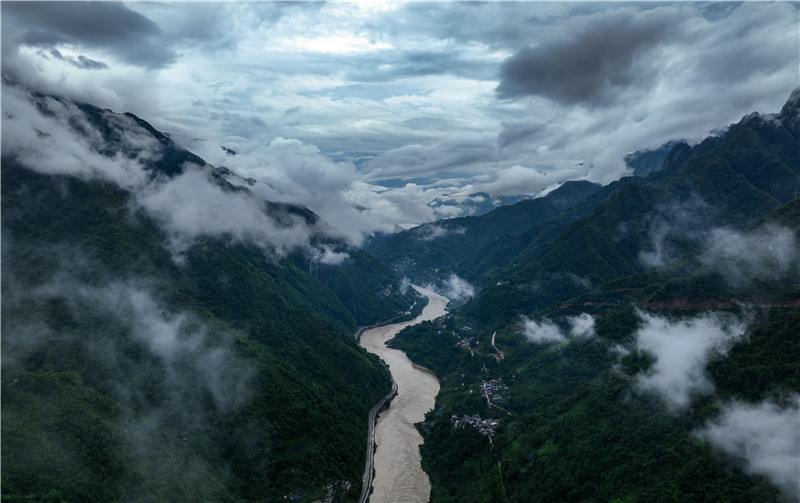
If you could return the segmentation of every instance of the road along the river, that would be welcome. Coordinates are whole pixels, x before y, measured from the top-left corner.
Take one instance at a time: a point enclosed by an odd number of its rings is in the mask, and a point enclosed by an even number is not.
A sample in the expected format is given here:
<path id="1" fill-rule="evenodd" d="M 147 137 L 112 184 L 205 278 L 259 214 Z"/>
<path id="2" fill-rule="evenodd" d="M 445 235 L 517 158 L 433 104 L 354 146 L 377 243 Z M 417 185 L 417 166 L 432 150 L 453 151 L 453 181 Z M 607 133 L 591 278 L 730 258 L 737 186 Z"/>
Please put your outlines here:
<path id="1" fill-rule="evenodd" d="M 423 288 L 412 286 L 430 300 L 420 316 L 410 321 L 379 327 L 365 331 L 361 336 L 360 343 L 366 350 L 377 355 L 387 364 L 397 386 L 397 395 L 392 399 L 390 408 L 379 414 L 374 432 L 376 448 L 373 458 L 375 473 L 372 483 L 373 492 L 369 499 L 371 503 L 396 502 L 401 503 L 427 502 L 430 494 L 430 480 L 421 467 L 421 457 L 419 449 L 423 439 L 413 424 L 423 421 L 426 412 L 432 409 L 439 389 L 438 379 L 432 372 L 411 362 L 402 351 L 387 348 L 385 343 L 405 327 L 444 316 L 449 299 Z"/>

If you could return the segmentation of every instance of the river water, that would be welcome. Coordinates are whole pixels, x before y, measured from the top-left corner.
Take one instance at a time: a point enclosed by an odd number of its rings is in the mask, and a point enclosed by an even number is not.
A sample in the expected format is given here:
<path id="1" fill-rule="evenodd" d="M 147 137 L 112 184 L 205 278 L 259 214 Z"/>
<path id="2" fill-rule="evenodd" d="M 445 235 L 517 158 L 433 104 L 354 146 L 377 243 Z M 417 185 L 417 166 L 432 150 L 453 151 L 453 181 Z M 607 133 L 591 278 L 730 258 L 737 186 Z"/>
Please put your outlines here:
<path id="1" fill-rule="evenodd" d="M 413 425 L 424 420 L 424 414 L 434 407 L 435 397 L 439 390 L 438 380 L 433 372 L 412 363 L 403 352 L 386 347 L 385 343 L 405 327 L 445 315 L 448 299 L 427 289 L 412 286 L 419 292 L 429 298 L 429 303 L 415 320 L 380 327 L 366 331 L 361 335 L 360 342 L 362 347 L 384 360 L 398 386 L 398 393 L 392 400 L 389 408 L 378 416 L 375 432 L 376 451 L 374 457 L 375 475 L 373 481 L 374 490 L 369 499 L 370 503 L 396 502 L 401 503 L 428 502 L 431 488 L 429 477 L 422 469 L 419 447 L 424 440 Z"/>

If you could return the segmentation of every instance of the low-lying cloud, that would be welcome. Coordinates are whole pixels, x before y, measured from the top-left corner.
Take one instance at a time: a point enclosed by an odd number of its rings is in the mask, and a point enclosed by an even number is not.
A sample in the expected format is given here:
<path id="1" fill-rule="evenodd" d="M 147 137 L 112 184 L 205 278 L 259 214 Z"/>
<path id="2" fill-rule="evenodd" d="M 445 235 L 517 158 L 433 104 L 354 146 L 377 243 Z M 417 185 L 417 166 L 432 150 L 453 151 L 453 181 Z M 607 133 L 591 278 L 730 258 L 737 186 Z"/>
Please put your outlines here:
<path id="1" fill-rule="evenodd" d="M 312 230 L 300 216 L 287 215 L 288 223 L 278 223 L 266 213 L 264 201 L 245 191 L 232 191 L 213 181 L 209 167 L 200 168 L 195 166 L 172 178 L 154 182 L 142 188 L 136 195 L 135 202 L 153 216 L 169 230 L 174 251 L 183 252 L 196 238 L 206 236 L 227 238 L 271 249 L 280 254 L 297 247 L 309 247 Z"/>
<path id="2" fill-rule="evenodd" d="M 223 176 L 211 166 L 185 162 L 174 177 L 153 170 L 154 163 L 163 159 L 168 147 L 131 117 L 107 111 L 97 111 L 105 129 L 100 131 L 96 121 L 74 103 L 50 97 L 35 97 L 19 87 L 3 86 L 3 155 L 13 158 L 22 165 L 44 174 L 73 176 L 86 180 L 97 179 L 109 182 L 129 192 L 134 209 L 142 209 L 163 225 L 169 236 L 173 251 L 179 255 L 199 237 L 213 237 L 251 244 L 281 255 L 296 248 L 304 248 L 311 252 L 317 249 L 311 245 L 312 236 L 323 231 L 298 215 L 287 213 L 279 218 L 267 211 L 267 202 L 258 195 L 251 182 L 229 172 Z M 320 248 L 318 257 L 327 263 L 335 263 L 345 258 Z M 314 176 L 309 171 L 301 180 Z M 267 193 L 276 192 L 265 185 Z"/>
<path id="3" fill-rule="evenodd" d="M 73 338 L 76 334 L 47 327 L 24 313 L 36 312 L 55 302 L 62 302 L 72 317 L 86 324 L 79 336 L 99 365 L 109 371 L 109 379 L 115 386 L 118 398 L 124 403 L 129 403 L 130 397 L 142 391 L 135 389 L 144 382 L 145 376 L 137 375 L 137 371 L 124 349 L 126 333 L 133 342 L 143 344 L 147 351 L 162 364 L 165 374 L 162 392 L 167 396 L 189 395 L 197 397 L 197 407 L 201 402 L 198 393 L 208 392 L 219 410 L 228 411 L 243 405 L 249 397 L 248 386 L 255 369 L 235 354 L 232 348 L 235 336 L 221 327 L 211 327 L 189 312 L 176 312 L 166 307 L 153 292 L 153 286 L 134 281 L 111 282 L 101 285 L 89 285 L 67 272 L 61 271 L 45 283 L 32 287 L 26 287 L 14 294 L 15 279 L 8 278 L 9 286 L 4 289 L 4 309 L 10 313 L 4 336 L 5 358 L 24 358 L 41 348 L 60 339 Z M 121 337 L 109 337 L 104 330 L 112 326 Z M 70 256 L 80 262 L 82 254 L 74 250 Z"/>
<path id="4" fill-rule="evenodd" d="M 422 226 L 419 233 L 420 235 L 419 239 L 426 241 L 431 241 L 444 236 L 452 234 L 460 234 L 462 235 L 466 233 L 466 229 L 463 227 L 447 227 L 443 225 L 435 224 Z"/>
<path id="5" fill-rule="evenodd" d="M 796 501 L 800 500 L 800 419 L 800 395 L 794 395 L 786 407 L 767 401 L 757 404 L 744 403 L 735 401 L 725 404 L 719 417 L 694 433 L 698 437 L 709 441 L 729 453 L 744 460 L 746 469 L 749 473 L 766 476 L 788 499 Z"/>
<path id="6" fill-rule="evenodd" d="M 656 211 L 646 216 L 643 220 L 643 224 L 647 230 L 647 244 L 640 252 L 638 258 L 641 263 L 647 267 L 652 268 L 662 267 L 685 251 L 685 243 L 699 243 L 706 239 L 713 208 L 696 196 L 692 196 L 685 200 L 657 206 Z"/>
<path id="7" fill-rule="evenodd" d="M 551 321 L 546 319 L 539 321 L 524 319 L 523 324 L 523 334 L 529 342 L 539 344 L 557 343 L 564 342 L 566 338 L 560 327 Z"/>
<path id="8" fill-rule="evenodd" d="M 24 250 L 4 248 L 4 263 L 3 286 L 3 367 L 20 365 L 27 370 L 36 371 L 43 360 L 57 371 L 79 371 L 84 385 L 108 395 L 115 405 L 107 419 L 113 422 L 113 437 L 101 441 L 119 452 L 129 465 L 124 478 L 132 479 L 131 487 L 143 494 L 128 494 L 134 500 L 149 500 L 158 491 L 168 488 L 186 487 L 192 492 L 192 500 L 219 499 L 207 482 L 226 479 L 227 474 L 208 460 L 206 446 L 199 453 L 193 442 L 209 442 L 208 433 L 218 427 L 213 422 L 226 415 L 236 413 L 249 404 L 257 368 L 235 349 L 235 340 L 239 333 L 218 322 L 211 322 L 190 311 L 168 306 L 159 294 L 164 285 L 146 278 L 120 280 L 113 278 L 79 249 L 66 245 L 35 248 L 31 253 L 40 255 L 58 269 L 43 281 L 31 284 L 29 272 L 19 270 L 16 261 Z M 52 390 L 41 390 L 41 399 L 45 399 Z M 77 361 L 83 368 L 65 367 Z M 67 348 L 66 355 L 57 354 Z"/>
<path id="9" fill-rule="evenodd" d="M 581 313 L 580 315 L 568 317 L 567 320 L 570 326 L 570 335 L 580 337 L 585 337 L 587 338 L 595 336 L 594 319 L 589 313 Z"/>
<path id="10" fill-rule="evenodd" d="M 639 263 L 649 268 L 663 267 L 692 248 L 699 249 L 699 264 L 722 275 L 732 287 L 751 287 L 754 281 L 764 281 L 777 280 L 788 275 L 800 276 L 800 241 L 793 230 L 777 224 L 766 224 L 754 229 L 743 230 L 726 227 L 715 227 L 711 224 L 716 210 L 695 196 L 680 202 L 659 205 L 654 212 L 643 219 L 647 241 L 638 254 Z M 627 232 L 626 226 L 622 225 L 618 232 L 623 237 Z"/>
<path id="11" fill-rule="evenodd" d="M 700 260 L 707 267 L 717 270 L 732 285 L 748 284 L 755 280 L 776 280 L 790 273 L 800 275 L 800 243 L 792 229 L 770 224 L 748 232 L 724 228 L 718 228 L 711 231 L 705 244 Z"/>
<path id="12" fill-rule="evenodd" d="M 466 300 L 466 299 L 474 296 L 475 290 L 473 286 L 468 282 L 455 274 L 451 274 L 443 283 L 442 289 L 443 295 L 451 300 L 456 301 Z"/>
<path id="13" fill-rule="evenodd" d="M 565 330 L 547 318 L 540 321 L 531 320 L 523 317 L 522 333 L 526 338 L 528 342 L 539 344 L 546 344 L 566 342 L 569 338 L 590 338 L 595 335 L 594 326 L 594 319 L 589 313 L 582 313 L 575 316 L 570 316 L 566 318 L 569 329 Z"/>
<path id="14" fill-rule="evenodd" d="M 637 347 L 655 357 L 655 362 L 648 372 L 637 376 L 636 384 L 641 391 L 653 393 L 661 397 L 671 409 L 676 410 L 688 407 L 694 393 L 711 394 L 715 389 L 705 373 L 705 366 L 712 356 L 726 353 L 733 343 L 744 334 L 746 324 L 734 316 L 722 313 L 708 313 L 698 317 L 679 320 L 675 320 L 639 311 L 642 325 L 635 334 Z"/>

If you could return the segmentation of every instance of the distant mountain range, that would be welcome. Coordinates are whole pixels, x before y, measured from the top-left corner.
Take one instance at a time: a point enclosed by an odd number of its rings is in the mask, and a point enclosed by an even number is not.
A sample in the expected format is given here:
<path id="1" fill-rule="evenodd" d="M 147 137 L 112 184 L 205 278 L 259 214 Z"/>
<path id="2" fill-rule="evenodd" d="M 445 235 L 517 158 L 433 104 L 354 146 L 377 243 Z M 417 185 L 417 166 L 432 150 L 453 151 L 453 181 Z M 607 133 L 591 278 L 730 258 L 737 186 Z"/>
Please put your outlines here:
<path id="1" fill-rule="evenodd" d="M 457 265 L 474 255 L 481 255 L 478 251 L 486 244 L 503 236 L 510 236 L 524 232 L 534 225 L 543 223 L 566 210 L 600 188 L 599 185 L 584 181 L 567 182 L 544 197 L 524 200 L 508 206 L 502 206 L 484 215 L 454 218 L 425 224 L 394 234 L 376 245 L 366 248 L 400 275 L 405 276 L 416 282 L 431 281 L 453 272 Z"/>
<path id="2" fill-rule="evenodd" d="M 602 187 L 586 182 L 569 182 L 544 197 L 502 207 L 481 216 L 450 219 L 427 224 L 395 234 L 370 250 L 389 267 L 417 282 L 440 282 L 453 272 L 482 288 L 482 295 L 512 296 L 508 309 L 529 309 L 550 304 L 555 299 L 568 299 L 614 279 L 663 267 L 683 254 L 701 247 L 711 231 L 717 228 L 746 229 L 774 209 L 795 199 L 800 185 L 800 150 L 798 146 L 797 92 L 777 115 L 750 114 L 720 137 L 710 137 L 693 148 L 680 141 L 665 154 L 658 170 L 646 177 L 630 176 Z M 535 292 L 525 285 L 537 284 Z M 481 304 L 479 295 L 474 304 Z"/>
<path id="3" fill-rule="evenodd" d="M 4 501 L 321 501 L 330 491 L 335 501 L 355 501 L 360 494 L 368 411 L 392 386 L 387 367 L 358 346 L 353 334 L 358 327 L 410 316 L 422 306 L 406 281 L 431 284 L 460 298 L 445 319 L 404 330 L 392 344 L 437 373 L 442 385 L 436 407 L 421 425 L 423 463 L 433 482 L 431 501 L 795 501 L 796 475 L 784 467 L 800 450 L 796 421 L 800 399 L 797 335 L 800 327 L 800 89 L 777 114 L 754 114 L 694 146 L 679 141 L 625 158 L 633 174 L 605 186 L 574 180 L 543 196 L 495 208 L 480 200 L 473 216 L 443 220 L 373 239 L 364 251 L 347 245 L 321 217 L 303 206 L 269 200 L 267 187 L 189 153 L 144 120 L 4 82 L 2 165 L 2 492 Z M 476 416 L 498 422 L 491 441 L 472 425 Z M 503 390 L 501 399 L 487 394 L 487 383 Z M 779 440 L 761 437 L 766 428 Z"/>
<path id="4" fill-rule="evenodd" d="M 487 501 L 798 501 L 796 461 L 800 455 L 800 361 L 797 357 L 800 312 L 800 88 L 777 114 L 750 114 L 721 134 L 693 146 L 678 141 L 670 149 L 629 156 L 629 166 L 648 176 L 629 176 L 601 188 L 584 184 L 556 210 L 549 200 L 569 184 L 545 197 L 498 209 L 476 218 L 446 220 L 399 233 L 377 247 L 374 253 L 392 268 L 413 278 L 446 285 L 448 275 L 472 286 L 473 296 L 444 320 L 405 329 L 391 344 L 439 375 L 442 386 L 435 408 L 421 425 L 423 464 L 433 483 L 431 502 Z M 498 423 L 490 443 L 481 431 L 456 420 L 465 416 Z M 535 215 L 522 210 L 537 204 Z"/>

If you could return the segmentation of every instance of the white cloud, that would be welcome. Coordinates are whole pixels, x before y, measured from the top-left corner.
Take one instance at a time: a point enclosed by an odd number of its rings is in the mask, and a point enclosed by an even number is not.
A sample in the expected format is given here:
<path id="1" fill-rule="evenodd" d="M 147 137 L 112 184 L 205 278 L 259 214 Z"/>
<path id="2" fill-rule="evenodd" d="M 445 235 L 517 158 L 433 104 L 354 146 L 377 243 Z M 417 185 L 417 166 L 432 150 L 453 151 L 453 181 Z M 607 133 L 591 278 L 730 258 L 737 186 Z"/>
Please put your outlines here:
<path id="1" fill-rule="evenodd" d="M 546 319 L 539 322 L 528 319 L 523 319 L 523 325 L 522 330 L 523 334 L 530 343 L 540 344 L 559 343 L 567 340 L 561 329 L 551 321 Z"/>
<path id="2" fill-rule="evenodd" d="M 636 343 L 638 348 L 653 355 L 657 359 L 646 374 L 637 375 L 637 385 L 641 391 L 654 393 L 662 397 L 669 407 L 675 410 L 683 408 L 689 405 L 693 393 L 709 394 L 713 392 L 713 385 L 708 379 L 705 373 L 706 362 L 715 354 L 725 354 L 731 345 L 743 334 L 746 327 L 744 323 L 731 315 L 719 313 L 708 313 L 698 317 L 679 320 L 673 320 L 640 311 L 639 315 L 643 324 L 636 333 Z"/>
<path id="3" fill-rule="evenodd" d="M 326 265 L 340 265 L 351 256 L 345 252 L 338 252 L 328 246 L 321 246 L 323 247 L 311 249 L 311 255 L 312 259 Z"/>
<path id="4" fill-rule="evenodd" d="M 210 170 L 194 167 L 170 179 L 159 179 L 143 188 L 136 196 L 136 203 L 149 212 L 170 231 L 174 250 L 178 252 L 184 251 L 199 236 L 226 237 L 236 241 L 250 243 L 282 254 L 294 248 L 309 246 L 312 230 L 300 216 L 286 215 L 284 222 L 278 222 L 267 214 L 264 201 L 247 192 L 226 189 L 210 177 Z"/>
<path id="5" fill-rule="evenodd" d="M 625 173 L 624 154 L 676 138 L 699 137 L 752 111 L 776 112 L 797 83 L 798 50 L 797 11 L 791 3 L 749 3 L 722 6 L 684 3 L 653 6 L 602 4 L 507 4 L 437 3 L 423 8 L 412 1 L 367 8 L 358 3 L 233 3 L 200 5 L 176 3 L 133 4 L 107 10 L 137 21 L 138 31 L 105 33 L 103 41 L 79 30 L 76 16 L 58 17 L 39 9 L 9 8 L 3 17 L 3 75 L 52 93 L 63 94 L 121 112 L 130 111 L 189 144 L 197 138 L 246 152 L 257 152 L 277 138 L 296 138 L 302 145 L 314 147 L 331 168 L 312 181 L 325 184 L 349 173 L 351 186 L 337 189 L 346 201 L 369 209 L 357 214 L 337 205 L 338 227 L 357 227 L 347 238 L 355 242 L 365 232 L 430 221 L 458 208 L 431 209 L 424 206 L 443 194 L 466 194 L 484 189 L 491 195 L 534 194 L 561 181 L 580 178 L 607 183 Z M 500 65 L 525 47 L 572 48 L 577 43 L 615 19 L 630 20 L 629 26 L 670 26 L 647 39 L 647 57 L 615 62 L 631 82 L 613 81 L 614 97 L 601 109 L 564 105 L 541 96 L 501 101 L 495 93 Z M 414 188 L 363 191 L 368 185 L 387 178 L 417 182 Z M 75 60 L 103 61 L 108 69 L 86 69 L 48 55 L 53 48 Z M 72 44 L 47 43 L 47 34 L 68 34 Z M 287 180 L 295 185 L 306 172 L 299 171 Z"/>
<path id="6" fill-rule="evenodd" d="M 442 225 L 427 225 L 422 228 L 421 236 L 418 238 L 424 241 L 431 241 L 450 234 L 465 234 L 467 230 L 463 227 L 446 227 Z"/>
<path id="7" fill-rule="evenodd" d="M 800 500 L 800 396 L 795 395 L 790 401 L 790 405 L 785 407 L 769 402 L 755 404 L 743 403 L 735 401 L 725 404 L 719 417 L 694 433 L 699 437 L 708 440 L 728 452 L 745 460 L 747 471 L 751 473 L 765 476 L 780 489 L 783 494 L 792 501 Z"/>
<path id="8" fill-rule="evenodd" d="M 130 117 L 105 111 L 99 112 L 105 132 L 101 133 L 98 125 L 73 103 L 46 97 L 36 98 L 15 86 L 3 86 L 3 154 L 12 156 L 23 165 L 42 173 L 69 175 L 87 179 L 103 179 L 131 192 L 133 204 L 149 213 L 165 226 L 170 235 L 175 251 L 183 251 L 197 238 L 203 236 L 223 237 L 253 244 L 282 254 L 295 247 L 309 247 L 312 229 L 302 217 L 290 214 L 269 215 L 266 202 L 252 193 L 241 178 L 230 174 L 229 179 L 242 187 L 236 189 L 224 185 L 212 175 L 212 167 L 187 163 L 182 166 L 182 172 L 172 177 L 152 171 L 153 163 L 161 158 L 166 148 L 151 134 Z M 311 164 L 295 163 L 293 174 L 299 187 L 316 179 L 322 193 L 342 185 L 341 177 L 326 175 Z M 335 253 L 322 256 L 327 260 L 337 260 Z"/>
<path id="9" fill-rule="evenodd" d="M 100 153 L 106 146 L 105 141 L 93 125 L 87 122 L 85 115 L 72 103 L 51 98 L 41 98 L 39 106 L 48 110 L 45 115 L 40 111 L 31 96 L 16 87 L 3 85 L 2 151 L 4 156 L 13 155 L 21 163 L 41 173 L 70 175 L 86 179 L 99 178 L 112 182 L 123 188 L 132 188 L 143 185 L 147 176 L 142 166 L 160 154 L 161 146 L 151 135 L 142 133 L 141 129 L 127 116 L 114 117 L 116 121 L 126 129 L 127 134 L 120 137 L 120 150 L 110 157 Z M 134 157 L 127 157 L 126 152 L 132 153 Z"/>
<path id="10" fill-rule="evenodd" d="M 580 337 L 585 337 L 587 338 L 595 336 L 594 319 L 589 313 L 582 313 L 579 315 L 568 317 L 567 320 L 570 325 L 570 335 Z"/>
<path id="11" fill-rule="evenodd" d="M 700 259 L 705 266 L 716 269 L 733 285 L 745 284 L 755 279 L 775 280 L 791 272 L 795 274 L 800 273 L 800 244 L 794 232 L 788 228 L 773 225 L 769 225 L 747 232 L 724 228 L 715 229 L 710 232 Z"/>
<path id="12" fill-rule="evenodd" d="M 566 341 L 570 338 L 589 338 L 594 337 L 595 333 L 594 326 L 594 319 L 589 313 L 582 313 L 578 315 L 566 317 L 566 321 L 569 326 L 569 330 L 565 331 L 549 319 L 544 319 L 537 321 L 522 317 L 522 333 L 526 338 L 528 342 L 539 344 L 561 343 Z"/>
<path id="13" fill-rule="evenodd" d="M 474 296 L 475 290 L 473 286 L 468 282 L 455 274 L 451 274 L 443 283 L 442 294 L 443 295 L 451 300 L 457 301 L 464 300 L 470 297 Z"/>
<path id="14" fill-rule="evenodd" d="M 654 212 L 646 215 L 641 223 L 646 227 L 648 240 L 647 247 L 641 250 L 638 256 L 639 261 L 645 266 L 653 268 L 662 267 L 675 258 L 684 250 L 676 242 L 683 242 L 690 241 L 699 243 L 707 238 L 707 223 L 711 214 L 714 209 L 694 195 L 689 195 L 685 200 L 659 205 Z"/>

